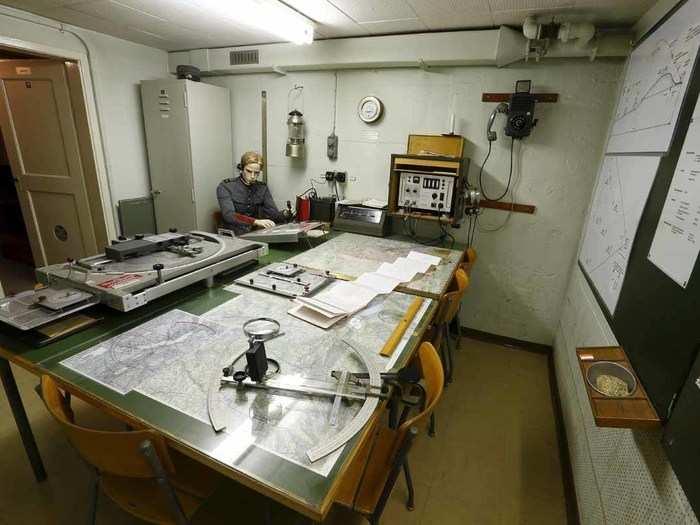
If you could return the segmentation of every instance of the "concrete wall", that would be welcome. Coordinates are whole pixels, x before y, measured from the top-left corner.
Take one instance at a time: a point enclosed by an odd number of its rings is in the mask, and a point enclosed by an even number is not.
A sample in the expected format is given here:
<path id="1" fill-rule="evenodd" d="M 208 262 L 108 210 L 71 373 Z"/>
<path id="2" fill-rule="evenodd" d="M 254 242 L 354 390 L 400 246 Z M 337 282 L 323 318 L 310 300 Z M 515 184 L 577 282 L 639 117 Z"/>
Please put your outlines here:
<path id="1" fill-rule="evenodd" d="M 96 94 L 98 111 L 101 117 L 106 159 L 98 159 L 98 163 L 106 162 L 114 205 L 120 199 L 147 195 L 149 188 L 147 159 L 138 85 L 141 79 L 163 78 L 167 76 L 167 52 L 87 30 L 66 26 L 66 28 L 79 34 L 87 44 L 94 76 L 92 86 Z M 54 28 L 58 23 L 32 14 L 5 7 L 0 7 L 0 34 L 4 38 L 16 39 L 17 47 L 29 42 L 34 47 L 44 48 L 47 53 L 54 53 L 57 49 L 69 52 L 86 53 L 86 49 L 78 38 L 68 32 L 61 32 Z"/>
<path id="2" fill-rule="evenodd" d="M 535 216 L 514 214 L 499 232 L 487 232 L 502 225 L 509 214 L 501 211 L 484 210 L 476 245 L 480 258 L 463 310 L 462 324 L 475 329 L 546 344 L 552 344 L 561 304 L 597 168 L 604 139 L 621 65 L 620 61 L 550 60 L 537 64 L 519 64 L 500 69 L 493 67 L 457 67 L 453 68 L 338 71 L 336 134 L 340 137 L 338 161 L 332 162 L 326 158 L 326 137 L 332 130 L 335 76 L 333 72 L 308 72 L 285 75 L 265 74 L 213 77 L 204 80 L 231 89 L 234 158 L 247 149 L 261 149 L 260 91 L 268 91 L 268 181 L 279 206 L 310 186 L 310 178 L 319 179 L 327 169 L 347 170 L 349 178 L 344 194 L 349 198 L 386 198 L 390 154 L 405 152 L 409 133 L 446 133 L 451 112 L 456 114 L 456 130 L 468 140 L 467 154 L 472 160 L 470 179 L 474 183 L 486 153 L 485 124 L 494 104 L 481 103 L 481 92 L 510 92 L 518 79 L 532 79 L 535 91 L 560 93 L 560 103 L 538 105 L 536 115 L 540 120 L 531 137 L 516 146 L 516 201 L 538 206 Z M 307 124 L 307 158 L 301 162 L 284 156 L 289 89 L 296 85 L 304 85 L 302 110 Z M 492 194 L 504 188 L 508 173 L 510 141 L 502 135 L 503 121 L 500 116 L 495 128 L 500 134 L 485 170 L 486 184 Z M 385 116 L 376 125 L 366 125 L 357 117 L 357 106 L 361 98 L 370 94 L 378 96 L 386 106 Z M 466 227 L 454 231 L 459 242 L 466 240 Z M 317 183 L 321 195 L 329 192 L 325 184 Z"/>
<path id="3" fill-rule="evenodd" d="M 595 426 L 575 353 L 576 347 L 618 345 L 617 341 L 580 270 L 575 267 L 566 295 L 554 345 L 556 374 L 560 393 L 579 509 L 582 525 L 697 525 L 698 523 L 660 444 L 660 432 L 638 431 L 623 429 L 603 429 Z"/>

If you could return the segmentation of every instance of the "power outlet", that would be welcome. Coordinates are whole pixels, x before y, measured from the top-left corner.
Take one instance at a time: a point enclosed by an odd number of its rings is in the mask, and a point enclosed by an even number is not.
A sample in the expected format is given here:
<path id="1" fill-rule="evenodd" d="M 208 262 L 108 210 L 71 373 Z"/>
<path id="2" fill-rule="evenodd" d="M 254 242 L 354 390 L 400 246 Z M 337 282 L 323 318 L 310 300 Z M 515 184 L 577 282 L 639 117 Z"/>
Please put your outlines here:
<path id="1" fill-rule="evenodd" d="M 339 183 L 345 183 L 347 180 L 347 172 L 339 171 L 326 171 L 324 176 L 326 181 L 331 182 L 335 181 Z"/>

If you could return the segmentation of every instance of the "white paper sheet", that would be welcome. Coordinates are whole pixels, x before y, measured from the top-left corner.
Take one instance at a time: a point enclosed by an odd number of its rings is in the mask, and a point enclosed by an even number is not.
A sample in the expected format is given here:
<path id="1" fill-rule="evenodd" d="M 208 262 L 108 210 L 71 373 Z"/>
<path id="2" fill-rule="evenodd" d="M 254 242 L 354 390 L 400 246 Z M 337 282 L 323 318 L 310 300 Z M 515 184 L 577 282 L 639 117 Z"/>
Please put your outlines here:
<path id="1" fill-rule="evenodd" d="M 412 280 L 418 272 L 410 268 L 400 266 L 393 263 L 382 263 L 382 264 L 376 272 L 376 273 L 388 276 L 400 280 L 400 282 L 408 282 Z"/>
<path id="2" fill-rule="evenodd" d="M 365 307 L 373 299 L 379 294 L 375 291 L 370 289 L 353 283 L 353 282 L 339 281 L 315 296 L 311 300 L 342 310 L 345 314 L 351 314 Z M 308 304 L 308 300 L 301 298 L 299 300 Z"/>
<path id="3" fill-rule="evenodd" d="M 442 261 L 441 257 L 423 253 L 415 251 L 410 251 L 407 257 L 408 259 L 412 259 L 424 261 L 428 262 L 431 265 L 437 266 Z"/>
<path id="4" fill-rule="evenodd" d="M 626 272 L 628 259 L 639 223 L 661 158 L 649 156 L 604 156 L 592 202 L 579 258 L 582 265 L 611 314 L 615 311 Z"/>
<path id="5" fill-rule="evenodd" d="M 367 272 L 358 277 L 354 282 L 365 287 L 373 290 L 381 294 L 385 294 L 394 290 L 401 282 L 399 279 L 380 274 L 373 272 Z"/>
<path id="6" fill-rule="evenodd" d="M 427 272 L 432 265 L 427 261 L 420 259 L 410 258 L 406 257 L 402 257 L 396 259 L 393 264 L 401 268 L 404 268 L 414 270 L 418 273 L 423 273 Z"/>
<path id="7" fill-rule="evenodd" d="M 328 317 L 316 309 L 308 307 L 307 305 L 297 303 L 297 305 L 288 311 L 289 314 L 302 320 L 324 329 L 328 328 L 347 316 L 341 315 L 332 317 Z"/>
<path id="8" fill-rule="evenodd" d="M 697 259 L 700 248 L 700 118 L 691 122 L 683 146 L 657 227 L 648 258 L 652 262 L 678 284 L 684 288 L 687 286 Z"/>

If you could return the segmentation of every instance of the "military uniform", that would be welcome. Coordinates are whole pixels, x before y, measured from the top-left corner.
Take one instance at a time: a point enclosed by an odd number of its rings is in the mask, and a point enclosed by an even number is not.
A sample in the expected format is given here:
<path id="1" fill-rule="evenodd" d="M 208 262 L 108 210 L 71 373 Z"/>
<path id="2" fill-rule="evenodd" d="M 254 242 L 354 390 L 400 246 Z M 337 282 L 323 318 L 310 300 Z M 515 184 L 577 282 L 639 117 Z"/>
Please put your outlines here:
<path id="1" fill-rule="evenodd" d="M 245 184 L 240 176 L 223 180 L 217 187 L 217 197 L 222 214 L 225 227 L 234 231 L 238 235 L 249 232 L 252 228 L 256 219 L 269 219 L 275 222 L 284 222 L 284 216 L 278 209 L 266 184 L 256 181 L 249 185 Z"/>

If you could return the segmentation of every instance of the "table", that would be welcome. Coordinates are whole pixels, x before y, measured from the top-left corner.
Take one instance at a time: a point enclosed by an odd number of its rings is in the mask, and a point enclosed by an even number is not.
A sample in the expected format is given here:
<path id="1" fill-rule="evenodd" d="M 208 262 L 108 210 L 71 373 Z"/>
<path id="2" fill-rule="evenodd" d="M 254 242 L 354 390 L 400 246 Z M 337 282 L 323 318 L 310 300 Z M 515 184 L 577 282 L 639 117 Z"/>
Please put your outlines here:
<path id="1" fill-rule="evenodd" d="M 33 348 L 18 337 L 18 331 L 3 327 L 0 331 L 0 364 L 3 381 L 31 462 L 38 479 L 45 475 L 9 366 L 8 360 L 38 375 L 49 374 L 71 393 L 113 414 L 136 427 L 153 428 L 165 436 L 171 446 L 233 479 L 317 521 L 322 520 L 332 505 L 336 488 L 353 456 L 368 437 L 367 430 L 372 425 L 366 425 L 363 431 L 347 444 L 326 477 L 261 448 L 250 447 L 233 466 L 230 462 L 231 434 L 215 434 L 208 424 L 136 391 L 122 394 L 63 366 L 61 361 L 118 334 L 122 333 L 174 308 L 196 315 L 206 314 L 237 296 L 223 288 L 239 275 L 235 274 L 217 282 L 215 287 L 208 289 L 196 284 L 159 299 L 129 313 L 120 313 L 98 305 L 92 312 L 105 317 L 101 322 L 81 332 L 41 348 Z M 419 343 L 438 305 L 435 301 L 427 300 L 425 308 L 408 332 L 407 341 L 396 365 L 403 365 Z M 405 306 L 411 297 L 396 292 L 386 299 L 390 304 Z M 271 255 L 260 264 L 283 259 L 285 250 L 271 250 Z M 388 337 L 386 325 L 381 335 L 375 335 L 378 353 L 382 337 Z M 352 328 L 357 333 L 365 333 L 364 324 Z M 352 325 L 352 319 L 342 324 Z"/>
<path id="2" fill-rule="evenodd" d="M 293 256 L 287 261 L 315 270 L 328 271 L 337 278 L 352 280 L 364 273 L 377 270 L 382 263 L 387 262 L 391 263 L 399 257 L 405 257 L 411 250 L 441 257 L 442 261 L 437 267 L 430 269 L 427 273 L 417 275 L 410 283 L 399 285 L 397 290 L 403 292 L 435 299 L 439 299 L 445 292 L 458 266 L 463 261 L 464 251 L 429 246 L 419 243 L 391 238 L 379 238 L 350 233 L 344 233 L 333 236 L 321 245 Z"/>

